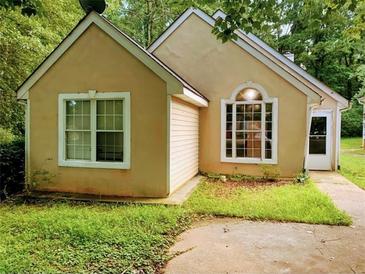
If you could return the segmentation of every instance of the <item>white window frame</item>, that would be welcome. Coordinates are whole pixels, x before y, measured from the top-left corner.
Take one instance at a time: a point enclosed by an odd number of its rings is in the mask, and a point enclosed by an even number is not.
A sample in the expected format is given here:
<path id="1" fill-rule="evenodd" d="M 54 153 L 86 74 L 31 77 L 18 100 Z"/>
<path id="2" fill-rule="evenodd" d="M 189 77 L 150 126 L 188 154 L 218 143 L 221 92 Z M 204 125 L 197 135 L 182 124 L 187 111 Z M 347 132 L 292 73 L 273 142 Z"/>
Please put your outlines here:
<path id="1" fill-rule="evenodd" d="M 59 94 L 58 101 L 58 122 L 59 126 L 58 139 L 58 166 L 71 167 L 96 168 L 123 169 L 130 169 L 130 152 L 131 138 L 130 121 L 131 117 L 130 108 L 130 92 L 98 92 L 91 90 L 87 92 L 77 93 L 65 93 Z M 96 123 L 97 119 L 96 110 L 96 103 L 97 99 L 124 100 L 123 109 L 123 162 L 118 162 L 96 161 Z M 66 100 L 77 100 L 79 99 L 90 100 L 91 118 L 91 160 L 70 160 L 66 159 L 65 128 L 66 130 Z"/>
<path id="2" fill-rule="evenodd" d="M 238 86 L 232 93 L 231 97 L 228 99 L 221 99 L 221 162 L 237 163 L 260 164 L 277 164 L 278 128 L 278 98 L 269 97 L 265 89 L 256 83 L 248 82 Z M 261 158 L 243 157 L 236 157 L 236 152 L 233 148 L 233 145 L 236 141 L 235 131 L 236 133 L 236 122 L 235 124 L 236 106 L 240 104 L 261 104 L 262 113 L 261 118 L 261 124 L 262 128 L 261 135 Z M 265 120 L 265 114 L 266 110 L 265 105 L 267 103 L 272 103 L 272 145 L 271 149 L 272 157 L 271 159 L 265 159 L 265 138 L 266 125 Z M 226 157 L 226 105 L 232 104 L 232 152 L 232 157 Z M 236 101 L 236 97 L 240 91 L 247 88 L 252 88 L 257 90 L 260 92 L 263 99 L 261 100 L 240 101 Z"/>

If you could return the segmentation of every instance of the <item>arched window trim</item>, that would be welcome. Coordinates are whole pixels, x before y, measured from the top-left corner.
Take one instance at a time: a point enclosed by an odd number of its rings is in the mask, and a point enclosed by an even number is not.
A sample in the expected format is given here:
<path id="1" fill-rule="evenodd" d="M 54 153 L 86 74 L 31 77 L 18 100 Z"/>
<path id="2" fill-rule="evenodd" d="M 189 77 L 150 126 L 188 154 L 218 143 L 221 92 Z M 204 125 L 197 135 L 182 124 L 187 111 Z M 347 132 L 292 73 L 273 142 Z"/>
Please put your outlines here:
<path id="1" fill-rule="evenodd" d="M 264 101 L 269 98 L 268 94 L 264 88 L 260 85 L 256 83 L 251 82 L 247 82 L 242 84 L 241 84 L 236 87 L 231 94 L 230 100 L 235 101 L 236 101 L 236 98 L 240 91 L 250 88 L 255 89 L 260 92 L 263 99 L 261 100 Z M 253 99 L 252 101 L 254 101 Z M 260 99 L 259 101 L 261 101 Z"/>
<path id="2" fill-rule="evenodd" d="M 270 97 L 264 88 L 260 85 L 249 81 L 239 85 L 233 90 L 229 99 L 222 99 L 221 102 L 221 161 L 224 162 L 240 163 L 265 164 L 277 164 L 278 128 L 278 99 L 274 97 Z M 235 109 L 236 105 L 249 104 L 261 104 L 261 127 L 262 125 L 261 134 L 261 158 L 245 157 L 237 157 L 236 154 L 236 123 L 232 122 L 232 157 L 227 157 L 226 152 L 226 145 L 227 141 L 226 134 L 227 115 L 226 111 L 227 105 L 233 104 L 233 109 Z M 266 159 L 265 156 L 265 139 L 266 141 L 265 132 L 266 132 L 265 125 L 265 109 L 266 103 L 272 103 L 272 122 L 271 159 Z M 255 89 L 261 93 L 262 100 L 256 100 L 236 101 L 236 97 L 240 91 L 248 88 Z M 235 111 L 232 114 L 233 117 L 235 115 Z"/>

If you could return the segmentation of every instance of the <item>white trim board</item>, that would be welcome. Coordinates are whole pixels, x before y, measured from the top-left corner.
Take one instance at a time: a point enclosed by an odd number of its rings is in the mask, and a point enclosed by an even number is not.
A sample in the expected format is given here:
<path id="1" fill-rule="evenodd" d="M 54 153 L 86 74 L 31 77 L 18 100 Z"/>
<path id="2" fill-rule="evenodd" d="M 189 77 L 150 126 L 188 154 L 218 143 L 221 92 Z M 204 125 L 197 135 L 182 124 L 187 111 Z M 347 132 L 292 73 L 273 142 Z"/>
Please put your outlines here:
<path id="1" fill-rule="evenodd" d="M 347 107 L 348 101 L 325 85 L 310 75 L 301 68 L 281 54 L 277 52 L 261 40 L 252 34 L 247 34 L 241 30 L 235 32 L 239 37 L 233 42 L 259 60 L 307 95 L 313 99 L 308 102 L 310 103 L 314 103 L 318 102 L 319 93 L 322 92 L 326 94 L 341 104 L 343 108 Z M 157 39 L 152 43 L 148 49 L 152 53 L 178 28 L 190 15 L 194 14 L 213 27 L 215 23 L 215 18 L 225 16 L 224 12 L 220 10 L 217 10 L 212 17 L 200 10 L 195 8 L 189 8 Z"/>
<path id="2" fill-rule="evenodd" d="M 192 103 L 200 105 L 202 99 L 206 104 L 208 103 L 207 99 L 179 76 L 164 64 L 156 57 L 144 49 L 129 37 L 118 29 L 105 18 L 95 12 L 91 12 L 86 16 L 80 22 L 62 42 L 28 78 L 19 88 L 17 92 L 17 99 L 27 99 L 29 90 L 47 71 L 74 43 L 89 27 L 90 25 L 94 24 L 106 33 L 143 63 L 167 83 L 167 90 L 169 94 L 184 94 L 184 88 L 189 90 L 195 97 L 188 97 L 194 102 Z M 199 96 L 199 102 L 196 102 L 195 98 Z"/>

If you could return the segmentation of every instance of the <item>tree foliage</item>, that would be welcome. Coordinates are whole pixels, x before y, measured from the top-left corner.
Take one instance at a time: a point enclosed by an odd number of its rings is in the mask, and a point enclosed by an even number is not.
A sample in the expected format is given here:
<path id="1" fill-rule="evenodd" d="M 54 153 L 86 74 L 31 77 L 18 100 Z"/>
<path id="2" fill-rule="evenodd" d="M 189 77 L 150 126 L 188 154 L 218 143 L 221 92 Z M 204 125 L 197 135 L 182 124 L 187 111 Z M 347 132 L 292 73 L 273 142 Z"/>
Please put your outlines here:
<path id="1" fill-rule="evenodd" d="M 132 37 L 144 47 L 148 47 L 184 10 L 190 7 L 198 7 L 212 13 L 219 7 L 218 0 L 187 0 L 183 1 L 175 0 L 139 0 L 135 1 L 131 0 L 126 0 L 122 1 L 118 0 L 108 0 L 108 7 L 105 13 L 106 17 L 109 19 L 122 30 Z"/>
<path id="2" fill-rule="evenodd" d="M 295 53 L 295 62 L 305 68 L 311 74 L 348 99 L 365 89 L 365 39 L 365 0 L 209 0 L 107 0 L 107 8 L 103 15 L 146 48 L 187 8 L 191 6 L 198 7 L 211 14 L 220 7 L 228 14 L 226 18 L 218 20 L 213 31 L 219 39 L 225 41 L 236 38 L 235 31 L 239 28 L 257 35 L 281 53 L 288 51 Z M 23 107 L 16 102 L 15 91 L 26 78 L 62 40 L 76 24 L 84 14 L 77 0 L 0 0 L 0 127 L 11 129 L 14 134 L 23 133 Z"/>
<path id="3" fill-rule="evenodd" d="M 30 74 L 62 40 L 75 25 L 82 15 L 81 9 L 77 1 L 71 0 L 63 0 L 55 1 L 51 0 L 35 1 L 15 1 L 6 0 L 0 3 L 0 95 L 0 127 L 11 129 L 14 134 L 21 134 L 24 130 L 23 120 L 24 114 L 23 106 L 16 102 L 16 96 L 15 92 L 20 85 Z M 25 12 L 31 5 L 35 12 L 30 14 Z"/>
<path id="4" fill-rule="evenodd" d="M 262 0 L 255 1 L 245 0 L 234 1 L 230 0 L 225 0 L 223 6 L 229 15 L 225 19 L 217 21 L 214 31 L 218 37 L 224 41 L 235 37 L 235 32 L 239 27 L 248 32 L 252 32 L 262 38 L 281 53 L 292 52 L 295 56 L 295 62 L 305 68 L 312 75 L 325 83 L 348 99 L 352 98 L 361 88 L 361 84 L 355 73 L 360 65 L 365 63 L 365 0 L 284 0 L 280 1 Z M 262 10 L 264 15 L 259 15 Z"/>

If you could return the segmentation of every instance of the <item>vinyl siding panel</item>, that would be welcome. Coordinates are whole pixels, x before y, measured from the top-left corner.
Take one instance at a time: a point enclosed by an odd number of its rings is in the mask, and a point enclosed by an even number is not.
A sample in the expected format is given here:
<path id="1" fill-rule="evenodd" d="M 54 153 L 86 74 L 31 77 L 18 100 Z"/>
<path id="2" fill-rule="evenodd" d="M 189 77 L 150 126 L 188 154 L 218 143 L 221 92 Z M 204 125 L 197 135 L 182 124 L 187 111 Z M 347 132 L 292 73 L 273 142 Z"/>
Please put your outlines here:
<path id="1" fill-rule="evenodd" d="M 181 185 L 193 177 L 198 173 L 199 165 L 199 108 L 173 97 L 171 103 L 170 126 L 170 194 Z"/>

